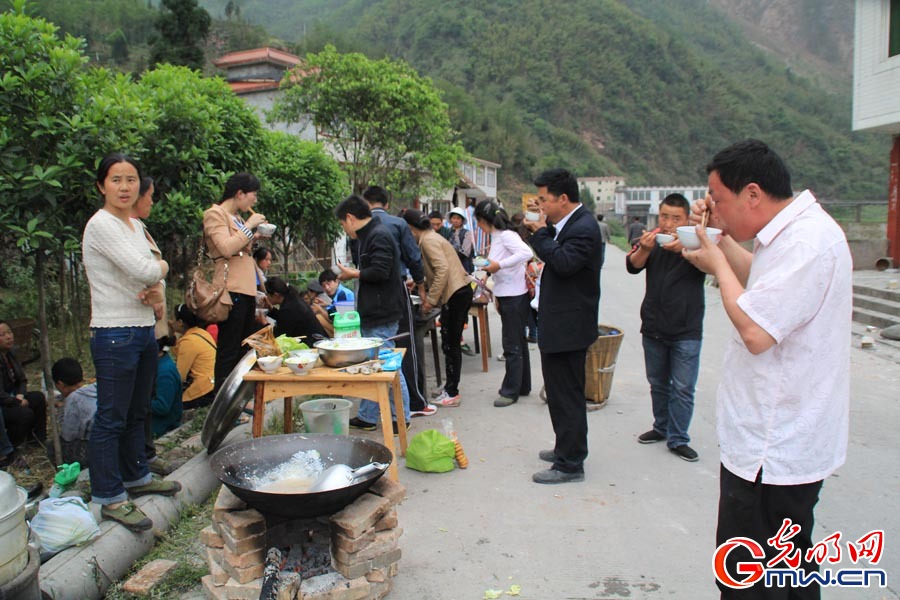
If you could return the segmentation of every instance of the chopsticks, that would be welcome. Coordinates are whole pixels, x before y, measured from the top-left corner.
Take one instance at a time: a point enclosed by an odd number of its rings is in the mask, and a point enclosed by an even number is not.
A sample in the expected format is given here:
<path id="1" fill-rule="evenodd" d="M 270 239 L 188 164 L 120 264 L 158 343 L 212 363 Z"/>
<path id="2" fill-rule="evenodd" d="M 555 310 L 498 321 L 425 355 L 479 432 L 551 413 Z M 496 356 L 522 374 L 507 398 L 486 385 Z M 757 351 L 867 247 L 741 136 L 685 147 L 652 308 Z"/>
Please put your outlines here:
<path id="1" fill-rule="evenodd" d="M 711 210 L 710 201 L 711 199 L 709 193 L 707 192 L 705 199 L 706 208 L 703 213 L 701 220 L 701 226 L 705 229 L 707 225 L 708 220 Z"/>

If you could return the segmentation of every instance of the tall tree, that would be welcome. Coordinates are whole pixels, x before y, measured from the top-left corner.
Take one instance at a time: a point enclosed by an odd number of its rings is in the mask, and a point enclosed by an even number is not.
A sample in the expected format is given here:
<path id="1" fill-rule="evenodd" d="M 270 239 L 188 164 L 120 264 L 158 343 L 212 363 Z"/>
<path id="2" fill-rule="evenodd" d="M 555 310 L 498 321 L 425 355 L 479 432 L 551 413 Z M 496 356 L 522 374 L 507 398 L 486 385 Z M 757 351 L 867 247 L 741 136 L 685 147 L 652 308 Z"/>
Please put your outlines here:
<path id="1" fill-rule="evenodd" d="M 151 64 L 167 63 L 201 70 L 204 62 L 203 44 L 209 32 L 211 18 L 208 12 L 197 4 L 197 0 L 161 0 L 161 12 L 155 23 L 159 35 L 154 38 L 151 44 Z"/>
<path id="2" fill-rule="evenodd" d="M 279 226 L 274 238 L 280 242 L 283 257 L 289 257 L 295 240 L 333 241 L 339 229 L 338 222 L 333 215 L 333 209 L 347 192 L 346 181 L 336 161 L 326 153 L 320 144 L 302 140 L 296 136 L 281 132 L 267 132 L 268 143 L 265 163 L 261 174 L 263 189 L 260 196 L 259 209 L 269 221 Z"/>
<path id="3" fill-rule="evenodd" d="M 355 191 L 374 182 L 400 192 L 444 189 L 452 184 L 456 177 L 457 160 L 461 154 L 461 145 L 454 139 L 447 108 L 430 79 L 421 76 L 405 62 L 386 59 L 374 61 L 359 53 L 339 54 L 332 45 L 320 53 L 307 55 L 306 62 L 283 79 L 284 93 L 277 99 L 269 118 L 294 123 L 311 122 L 347 172 L 351 186 Z"/>

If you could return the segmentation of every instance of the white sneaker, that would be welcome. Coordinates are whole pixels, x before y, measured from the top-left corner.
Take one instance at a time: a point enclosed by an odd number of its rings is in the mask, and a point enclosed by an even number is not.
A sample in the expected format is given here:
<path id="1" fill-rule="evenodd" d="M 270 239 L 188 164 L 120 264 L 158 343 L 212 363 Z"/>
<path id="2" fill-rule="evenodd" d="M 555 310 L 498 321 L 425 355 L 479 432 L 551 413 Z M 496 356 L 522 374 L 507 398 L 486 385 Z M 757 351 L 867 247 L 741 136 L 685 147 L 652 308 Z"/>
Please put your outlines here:
<path id="1" fill-rule="evenodd" d="M 457 407 L 460 405 L 461 399 L 460 395 L 450 396 L 446 391 L 442 391 L 441 395 L 434 399 L 434 404 L 445 407 Z"/>
<path id="2" fill-rule="evenodd" d="M 422 410 L 416 411 L 411 411 L 409 416 L 414 417 L 431 416 L 437 413 L 437 407 L 433 404 L 427 404 Z"/>

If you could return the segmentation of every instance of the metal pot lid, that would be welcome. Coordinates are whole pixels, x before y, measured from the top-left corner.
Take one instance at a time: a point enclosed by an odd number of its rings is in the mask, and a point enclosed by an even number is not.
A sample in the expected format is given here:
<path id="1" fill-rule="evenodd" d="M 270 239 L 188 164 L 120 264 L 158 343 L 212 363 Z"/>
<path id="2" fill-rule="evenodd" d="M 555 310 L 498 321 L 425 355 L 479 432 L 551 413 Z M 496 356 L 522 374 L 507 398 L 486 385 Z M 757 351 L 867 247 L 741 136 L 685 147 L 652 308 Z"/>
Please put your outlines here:
<path id="1" fill-rule="evenodd" d="M 23 490 L 17 487 L 15 480 L 11 475 L 4 471 L 0 471 L 0 520 L 17 510 L 25 503 L 27 495 Z"/>
<path id="2" fill-rule="evenodd" d="M 254 366 L 257 356 L 255 350 L 249 350 L 238 362 L 218 391 L 204 422 L 201 434 L 201 441 L 207 449 L 208 454 L 215 452 L 227 435 L 235 426 L 244 406 L 254 398 L 255 382 L 246 382 L 242 379 Z"/>

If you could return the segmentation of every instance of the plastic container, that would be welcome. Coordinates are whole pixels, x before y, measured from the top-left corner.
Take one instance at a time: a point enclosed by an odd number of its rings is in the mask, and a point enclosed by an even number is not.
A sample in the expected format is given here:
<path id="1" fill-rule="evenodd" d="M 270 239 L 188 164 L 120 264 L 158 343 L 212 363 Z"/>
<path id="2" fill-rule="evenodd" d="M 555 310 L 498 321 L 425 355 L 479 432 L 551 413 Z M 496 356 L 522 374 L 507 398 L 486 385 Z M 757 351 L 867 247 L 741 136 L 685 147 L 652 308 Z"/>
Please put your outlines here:
<path id="1" fill-rule="evenodd" d="M 7 600 L 41 600 L 42 596 L 39 581 L 40 556 L 36 548 L 27 546 L 24 552 L 25 560 L 23 564 L 23 569 L 16 573 L 15 577 L 0 586 L 0 598 Z"/>
<path id="2" fill-rule="evenodd" d="M 360 337 L 360 318 L 358 312 L 352 310 L 347 312 L 335 314 L 333 323 L 334 327 L 334 338 L 343 338 Z"/>
<path id="3" fill-rule="evenodd" d="M 306 433 L 318 433 L 344 435 L 349 434 L 349 427 L 350 411 L 353 405 L 351 401 L 341 398 L 327 398 L 306 401 L 300 405 L 304 423 L 304 429 Z"/>
<path id="4" fill-rule="evenodd" d="M 0 585 L 6 584 L 18 576 L 26 566 L 28 559 L 27 543 L 28 531 L 25 516 L 25 506 L 27 495 L 23 489 L 16 486 L 14 478 L 6 472 L 0 471 Z"/>
<path id="5" fill-rule="evenodd" d="M 354 301 L 338 301 L 333 304 L 338 314 L 346 314 L 350 312 L 354 311 L 355 305 Z"/>

